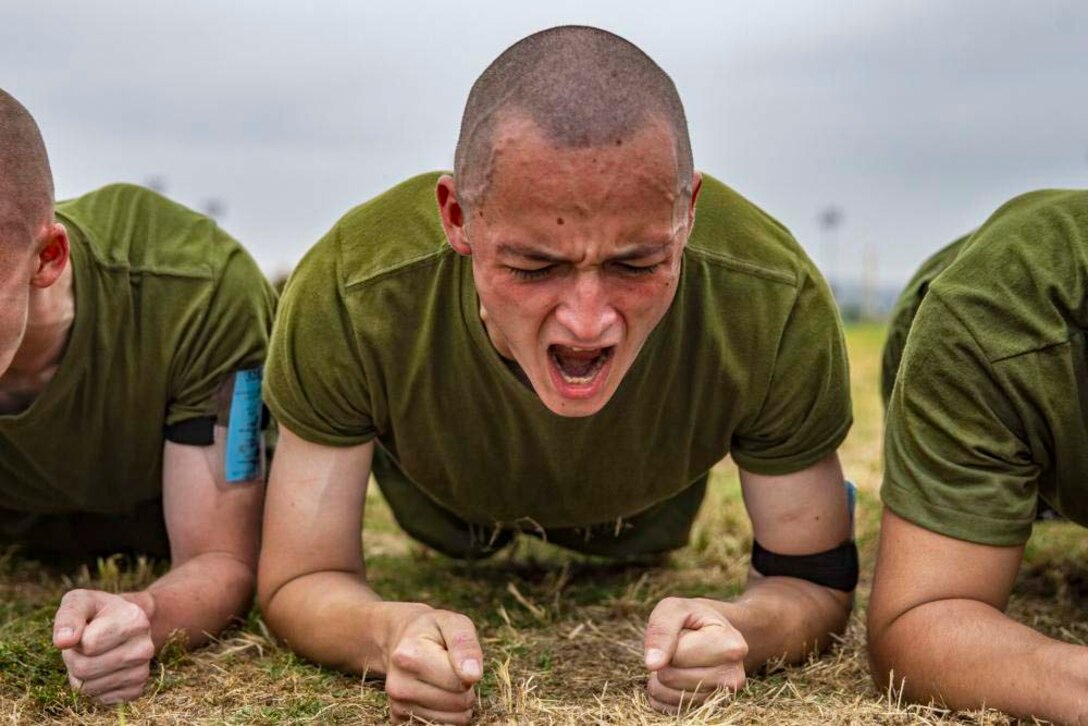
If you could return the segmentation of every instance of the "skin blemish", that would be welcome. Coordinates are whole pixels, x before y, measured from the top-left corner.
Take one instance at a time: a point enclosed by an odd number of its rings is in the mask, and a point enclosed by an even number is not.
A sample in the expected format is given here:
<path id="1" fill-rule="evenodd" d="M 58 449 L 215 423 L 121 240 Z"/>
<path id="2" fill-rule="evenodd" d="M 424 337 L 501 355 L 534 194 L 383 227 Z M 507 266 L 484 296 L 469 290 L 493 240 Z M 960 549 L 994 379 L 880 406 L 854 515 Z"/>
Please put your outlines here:
<path id="1" fill-rule="evenodd" d="M 623 142 L 623 140 L 619 138 L 618 137 L 615 141 L 615 145 L 618 146 L 622 146 Z"/>
<path id="2" fill-rule="evenodd" d="M 564 225 L 565 221 L 563 217 L 557 217 L 556 222 L 556 224 L 560 226 Z"/>

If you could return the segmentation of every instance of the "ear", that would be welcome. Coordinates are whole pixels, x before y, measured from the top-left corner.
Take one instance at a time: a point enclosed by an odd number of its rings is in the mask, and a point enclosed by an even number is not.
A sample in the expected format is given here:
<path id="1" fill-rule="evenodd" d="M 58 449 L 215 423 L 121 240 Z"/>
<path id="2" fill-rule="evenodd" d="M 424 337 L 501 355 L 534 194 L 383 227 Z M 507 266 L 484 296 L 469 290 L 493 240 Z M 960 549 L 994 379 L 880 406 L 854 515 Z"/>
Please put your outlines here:
<path id="1" fill-rule="evenodd" d="M 36 269 L 30 280 L 32 286 L 40 288 L 48 288 L 58 280 L 69 262 L 70 254 L 70 244 L 66 228 L 60 222 L 50 222 L 46 227 L 44 232 L 37 242 L 37 250 Z"/>
<path id="2" fill-rule="evenodd" d="M 702 177 L 700 172 L 696 171 L 693 172 L 692 189 L 689 213 L 689 230 L 694 226 L 695 210 L 697 198 L 701 188 Z"/>
<path id="3" fill-rule="evenodd" d="M 436 195 L 442 223 L 448 242 L 457 253 L 468 256 L 472 253 L 465 229 L 465 211 L 458 201 L 454 177 L 444 174 L 437 182 Z"/>

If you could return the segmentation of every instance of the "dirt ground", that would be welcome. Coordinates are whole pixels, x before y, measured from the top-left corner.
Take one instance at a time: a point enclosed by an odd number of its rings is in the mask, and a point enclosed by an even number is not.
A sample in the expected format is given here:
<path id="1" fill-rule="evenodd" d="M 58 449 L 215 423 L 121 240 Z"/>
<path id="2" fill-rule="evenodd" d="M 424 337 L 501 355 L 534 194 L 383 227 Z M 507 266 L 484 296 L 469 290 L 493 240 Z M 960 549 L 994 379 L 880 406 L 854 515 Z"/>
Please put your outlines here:
<path id="1" fill-rule="evenodd" d="M 477 623 L 487 656 L 477 712 L 479 723 L 696 724 L 819 724 L 1011 723 L 995 712 L 959 713 L 901 703 L 895 691 L 873 685 L 865 662 L 863 625 L 879 518 L 882 418 L 877 379 L 883 328 L 863 325 L 849 329 L 856 423 L 841 453 L 846 471 L 859 487 L 858 533 L 863 572 L 854 619 L 839 645 L 818 660 L 753 676 L 741 694 L 723 697 L 679 719 L 656 715 L 646 706 L 640 644 L 646 617 L 664 595 L 728 597 L 740 591 L 746 571 L 750 535 L 732 463 L 718 465 L 689 547 L 656 566 L 615 565 L 570 554 L 526 538 L 490 561 L 469 565 L 449 561 L 412 543 L 401 533 L 372 486 L 364 538 L 374 585 L 388 598 L 418 599 L 467 613 Z M 105 562 L 91 572 L 55 573 L 9 554 L 0 561 L 0 721 L 24 724 L 385 723 L 387 715 L 381 683 L 346 676 L 302 662 L 273 642 L 256 613 L 213 645 L 191 654 L 169 649 L 157 662 L 145 697 L 121 707 L 99 707 L 68 691 L 60 656 L 50 645 L 50 618 L 64 590 L 76 585 L 116 590 L 138 586 L 154 577 L 154 567 Z M 1084 645 L 1088 627 L 1081 604 L 1088 582 L 1088 538 L 1072 524 L 1047 523 L 1036 528 L 1010 610 L 1017 618 L 1054 636 Z"/>

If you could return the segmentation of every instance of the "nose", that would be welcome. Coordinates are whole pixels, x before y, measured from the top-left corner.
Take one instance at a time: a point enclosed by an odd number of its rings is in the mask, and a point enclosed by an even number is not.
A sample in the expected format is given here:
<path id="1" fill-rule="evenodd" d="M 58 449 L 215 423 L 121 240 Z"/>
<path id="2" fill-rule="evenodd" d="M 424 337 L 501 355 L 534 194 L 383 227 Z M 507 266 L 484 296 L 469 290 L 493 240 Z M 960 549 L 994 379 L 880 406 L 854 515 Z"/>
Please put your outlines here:
<path id="1" fill-rule="evenodd" d="M 612 305 L 605 284 L 598 270 L 584 270 L 576 273 L 568 290 L 556 311 L 556 318 L 560 325 L 579 343 L 584 343 L 588 346 L 602 341 L 610 329 L 618 321 L 618 313 Z"/>

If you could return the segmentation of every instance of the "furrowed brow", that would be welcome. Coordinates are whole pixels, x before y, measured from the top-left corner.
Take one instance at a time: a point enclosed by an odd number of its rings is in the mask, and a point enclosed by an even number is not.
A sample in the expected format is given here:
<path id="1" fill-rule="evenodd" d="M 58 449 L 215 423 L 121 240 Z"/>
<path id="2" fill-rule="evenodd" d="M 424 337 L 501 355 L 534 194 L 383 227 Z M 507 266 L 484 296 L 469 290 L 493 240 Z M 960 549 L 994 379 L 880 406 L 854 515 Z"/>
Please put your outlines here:
<path id="1" fill-rule="evenodd" d="M 534 247 L 525 246 L 514 243 L 500 243 L 497 248 L 498 255 L 517 257 L 536 262 L 559 263 L 566 262 L 565 258 Z"/>
<path id="2" fill-rule="evenodd" d="M 621 262 L 646 258 L 666 251 L 669 247 L 669 243 L 661 244 L 650 243 L 629 248 L 609 258 L 612 261 Z"/>

